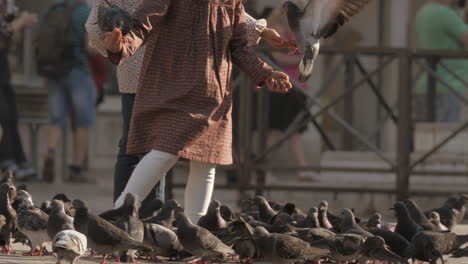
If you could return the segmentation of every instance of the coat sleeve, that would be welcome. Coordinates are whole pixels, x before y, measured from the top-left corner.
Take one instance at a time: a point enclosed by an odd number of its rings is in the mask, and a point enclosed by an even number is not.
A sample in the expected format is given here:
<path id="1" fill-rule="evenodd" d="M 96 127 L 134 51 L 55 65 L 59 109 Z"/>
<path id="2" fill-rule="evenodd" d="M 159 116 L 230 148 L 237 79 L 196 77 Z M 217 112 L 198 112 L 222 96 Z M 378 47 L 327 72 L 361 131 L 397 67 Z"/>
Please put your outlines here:
<path id="1" fill-rule="evenodd" d="M 134 18 L 132 30 L 124 37 L 123 49 L 121 53 L 116 54 L 108 51 L 108 56 L 111 62 L 115 64 L 120 64 L 128 57 L 134 54 L 147 40 L 151 31 L 152 31 L 155 26 L 159 25 L 166 16 L 170 6 L 171 0 L 144 0 L 142 2 L 133 15 Z"/>
<path id="2" fill-rule="evenodd" d="M 98 24 L 98 12 L 99 6 L 103 5 L 102 4 L 102 0 L 97 0 L 95 5 L 92 9 L 89 16 L 85 26 L 88 34 L 89 44 L 90 47 L 98 51 L 101 55 L 106 56 L 107 56 L 107 53 L 105 47 L 104 49 L 103 41 L 104 35 Z"/>
<path id="3" fill-rule="evenodd" d="M 261 35 L 266 27 L 267 26 L 267 22 L 265 19 L 261 19 L 257 20 L 248 14 L 246 12 L 246 26 L 248 42 L 248 46 L 250 46 L 258 44 L 261 39 Z"/>
<path id="4" fill-rule="evenodd" d="M 266 80 L 271 74 L 273 70 L 270 66 L 258 58 L 254 51 L 248 47 L 248 41 L 247 36 L 245 10 L 240 0 L 236 5 L 234 22 L 233 27 L 233 34 L 229 46 L 233 62 L 255 82 L 258 86 L 262 86 Z"/>

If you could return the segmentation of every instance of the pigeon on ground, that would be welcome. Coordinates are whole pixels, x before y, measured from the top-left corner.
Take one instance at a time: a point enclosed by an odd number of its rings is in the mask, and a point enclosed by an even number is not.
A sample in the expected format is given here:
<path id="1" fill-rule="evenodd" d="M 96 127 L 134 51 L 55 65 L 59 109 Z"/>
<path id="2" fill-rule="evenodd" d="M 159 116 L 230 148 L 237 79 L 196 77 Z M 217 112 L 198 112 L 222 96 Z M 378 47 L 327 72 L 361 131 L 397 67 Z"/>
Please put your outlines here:
<path id="1" fill-rule="evenodd" d="M 5 218 L 5 223 L 0 231 L 0 244 L 2 248 L 2 252 L 6 254 L 12 254 L 11 247 L 11 242 L 12 234 L 15 230 L 15 220 L 17 215 L 16 211 L 12 208 L 11 202 L 16 196 L 16 190 L 14 186 L 7 183 L 0 184 L 0 215 L 3 215 Z"/>
<path id="2" fill-rule="evenodd" d="M 440 215 L 441 223 L 451 230 L 458 224 L 462 222 L 464 218 L 466 210 L 465 205 L 468 199 L 466 195 L 461 194 L 457 194 L 449 197 L 442 207 L 433 209 L 425 213 L 428 218 L 431 211 L 435 211 Z"/>
<path id="3" fill-rule="evenodd" d="M 270 205 L 265 198 L 261 196 L 257 196 L 254 200 L 257 206 L 259 214 L 259 220 L 265 223 L 270 223 L 271 219 L 276 215 L 278 214 L 278 212 L 272 209 Z"/>
<path id="4" fill-rule="evenodd" d="M 47 200 L 43 202 L 40 207 L 41 210 L 48 215 L 51 213 L 51 202 L 48 200 Z"/>
<path id="5" fill-rule="evenodd" d="M 183 247 L 179 241 L 175 232 L 163 226 L 156 224 L 144 223 L 144 238 L 143 243 L 151 247 L 153 250 L 151 253 L 153 257 L 165 257 L 174 258 L 178 256 L 183 249 Z"/>
<path id="6" fill-rule="evenodd" d="M 417 259 L 417 260 L 429 262 L 431 264 L 436 264 L 439 258 L 444 264 L 443 255 L 450 254 L 460 249 L 463 244 L 468 243 L 468 235 L 457 235 L 454 233 L 448 232 L 426 231 L 422 231 L 414 236 L 411 242 L 414 247 L 414 251 L 413 258 Z"/>
<path id="7" fill-rule="evenodd" d="M 322 239 L 334 236 L 336 234 L 330 230 L 323 228 L 307 228 L 309 229 L 299 230 L 288 234 L 299 238 L 309 243 Z"/>
<path id="8" fill-rule="evenodd" d="M 174 219 L 175 221 L 174 212 L 176 209 L 180 209 L 182 208 L 178 202 L 174 200 L 169 200 L 167 201 L 166 201 L 159 214 L 153 217 L 146 219 L 143 220 L 143 222 L 148 223 L 152 223 L 161 225 L 172 230 Z"/>
<path id="9" fill-rule="evenodd" d="M 414 251 L 413 246 L 409 241 L 399 234 L 385 229 L 378 228 L 374 228 L 369 230 L 369 232 L 376 236 L 382 237 L 385 241 L 386 244 L 390 247 L 391 251 L 402 257 L 406 259 L 408 259 L 412 258 L 412 255 Z"/>
<path id="10" fill-rule="evenodd" d="M 89 247 L 95 252 L 103 255 L 101 262 L 101 264 L 107 263 L 105 262 L 107 255 L 116 252 L 131 249 L 146 251 L 152 251 L 149 247 L 140 242 L 134 240 L 125 232 L 102 218 L 91 213 L 88 206 L 82 200 L 74 200 L 72 204 L 75 211 L 74 226 L 77 231 L 87 236 Z"/>
<path id="11" fill-rule="evenodd" d="M 402 202 L 406 205 L 410 214 L 411 218 L 425 230 L 440 231 L 442 231 L 439 226 L 432 224 L 420 209 L 416 203 L 412 200 L 406 200 Z"/>
<path id="12" fill-rule="evenodd" d="M 110 222 L 114 222 L 122 216 L 124 208 L 124 206 L 123 205 L 118 208 L 111 209 L 100 214 L 98 216 L 105 220 Z"/>
<path id="13" fill-rule="evenodd" d="M 220 210 L 221 215 L 225 221 L 229 222 L 233 221 L 237 218 L 235 213 L 233 209 L 230 206 L 226 205 L 221 205 Z"/>
<path id="14" fill-rule="evenodd" d="M 432 224 L 436 225 L 437 226 L 443 231 L 448 231 L 448 228 L 441 223 L 440 215 L 435 211 L 431 211 L 428 217 L 428 218 Z"/>
<path id="15" fill-rule="evenodd" d="M 358 260 L 376 260 L 393 262 L 398 263 L 407 263 L 406 260 L 387 249 L 383 238 L 375 236 L 367 238 L 356 234 L 337 234 L 337 235 L 310 243 L 312 246 L 320 249 L 329 251 L 329 257 L 334 260 L 340 262 L 346 262 Z M 362 264 L 367 262 L 358 262 Z"/>
<path id="16" fill-rule="evenodd" d="M 136 197 L 132 193 L 127 193 L 124 200 L 122 215 L 115 223 L 115 225 L 124 231 L 128 233 L 131 238 L 139 242 L 143 242 L 144 236 L 144 228 L 143 223 L 140 219 L 138 214 L 140 206 L 140 204 Z M 135 258 L 136 250 L 128 250 L 127 256 L 130 256 L 132 263 L 135 263 Z"/>
<path id="17" fill-rule="evenodd" d="M 210 231 L 211 232 L 218 232 L 227 228 L 228 226 L 227 222 L 225 220 L 221 215 L 220 212 L 221 202 L 217 200 L 213 200 L 210 204 L 207 211 L 206 215 L 202 216 L 199 220 L 197 224 L 197 225 L 206 229 Z"/>
<path id="18" fill-rule="evenodd" d="M 164 204 L 164 203 L 161 199 L 157 199 L 157 198 L 147 203 L 143 203 L 139 211 L 139 216 L 142 220 L 143 219 L 149 218 L 155 216 L 157 212 L 161 209 Z"/>
<path id="19" fill-rule="evenodd" d="M 65 212 L 68 214 L 66 215 L 72 216 L 71 211 L 70 213 L 70 209 L 72 206 L 72 201 L 68 198 L 66 194 L 60 193 L 58 194 L 57 194 L 51 199 L 54 200 L 58 200 L 62 202 L 64 206 L 65 210 Z"/>
<path id="20" fill-rule="evenodd" d="M 49 237 L 54 238 L 56 234 L 63 230 L 63 226 L 66 225 L 73 225 L 73 223 L 74 219 L 68 215 L 67 215 L 65 211 L 65 207 L 62 201 L 57 200 L 53 200 L 51 203 L 51 212 L 49 215 L 49 219 L 47 225 L 47 230 Z"/>
<path id="21" fill-rule="evenodd" d="M 269 233 L 264 227 L 256 227 L 253 235 L 259 255 L 272 261 L 272 263 L 290 263 L 291 261 L 302 260 L 316 260 L 330 255 L 330 250 L 312 247 L 306 242 L 298 238 L 289 235 Z"/>
<path id="22" fill-rule="evenodd" d="M 365 230 L 358 224 L 355 221 L 354 213 L 349 209 L 342 209 L 342 210 L 339 216 L 341 221 L 340 226 L 340 232 L 343 233 L 349 233 L 361 235 L 366 237 L 370 237 L 374 236 L 374 235 Z"/>
<path id="23" fill-rule="evenodd" d="M 74 230 L 73 225 L 71 224 L 65 224 L 61 229 L 63 230 L 59 232 L 53 238 L 52 246 L 53 252 L 57 253 L 57 264 L 60 264 L 62 259 L 68 260 L 70 264 L 74 264 L 86 253 L 87 247 L 87 239 L 85 235 Z"/>
<path id="24" fill-rule="evenodd" d="M 130 31 L 132 24 L 132 18 L 129 12 L 115 5 L 108 2 L 108 0 L 104 0 L 108 6 L 98 6 L 98 24 L 103 32 L 111 32 L 115 29 L 119 29 L 125 36 Z"/>
<path id="25" fill-rule="evenodd" d="M 294 224 L 294 226 L 302 228 L 318 228 L 320 227 L 320 223 L 318 219 L 318 209 L 315 207 L 311 207 L 313 208 L 310 208 L 308 213 L 305 219 L 302 221 L 296 224 Z"/>
<path id="26" fill-rule="evenodd" d="M 382 226 L 381 227 L 382 215 L 379 213 L 374 213 L 365 224 L 365 227 L 370 228 L 379 228 L 379 230 Z"/>
<path id="27" fill-rule="evenodd" d="M 323 38 L 328 38 L 335 34 L 341 26 L 348 22 L 351 17 L 359 12 L 370 0 L 334 0 L 322 1 L 288 0 L 283 5 L 289 26 L 296 38 L 298 48 L 304 55 L 299 67 L 299 80 L 303 82 L 307 81 L 310 77 L 313 71 L 313 64 L 319 52 L 320 46 L 320 40 Z"/>
<path id="28" fill-rule="evenodd" d="M 47 225 L 49 216 L 41 210 L 35 207 L 30 194 L 23 190 L 18 192 L 18 197 L 24 197 L 20 203 L 19 210 L 16 220 L 16 226 L 20 232 L 24 234 L 29 240 L 32 246 L 31 251 L 26 255 L 35 256 L 33 255 L 42 255 L 45 248 L 45 243 L 52 241 L 52 239 L 49 235 L 47 231 Z M 36 250 L 39 245 L 39 250 L 36 254 Z"/>
<path id="29" fill-rule="evenodd" d="M 0 184 L 2 184 L 6 183 L 10 185 L 15 186 L 14 181 L 14 175 L 13 171 L 10 170 L 10 171 L 5 172 L 1 180 L 0 179 Z"/>
<path id="30" fill-rule="evenodd" d="M 233 248 L 237 255 L 239 255 L 240 260 L 247 260 L 255 258 L 257 249 L 256 248 L 253 235 L 254 233 L 254 228 L 251 226 L 241 217 L 240 219 L 231 223 L 230 226 L 231 231 L 235 234 L 236 239 L 234 243 Z"/>
<path id="31" fill-rule="evenodd" d="M 396 202 L 391 210 L 395 210 L 395 215 L 397 219 L 397 224 L 395 228 L 395 232 L 399 234 L 409 241 L 411 241 L 414 235 L 418 233 L 424 229 L 414 221 L 411 217 L 407 208 L 405 204 L 401 202 Z"/>
<path id="32" fill-rule="evenodd" d="M 327 229 L 333 229 L 333 225 L 330 222 L 328 216 L 328 202 L 326 201 L 321 201 L 318 206 L 318 218 L 320 225 L 320 227 Z"/>
<path id="33" fill-rule="evenodd" d="M 185 250 L 193 255 L 196 259 L 200 258 L 208 260 L 213 258 L 217 259 L 224 260 L 226 256 L 235 254 L 234 250 L 230 247 L 226 245 L 219 239 L 206 229 L 193 224 L 183 212 L 179 208 L 176 213 L 176 219 L 178 224 L 176 233 L 179 240 Z"/>

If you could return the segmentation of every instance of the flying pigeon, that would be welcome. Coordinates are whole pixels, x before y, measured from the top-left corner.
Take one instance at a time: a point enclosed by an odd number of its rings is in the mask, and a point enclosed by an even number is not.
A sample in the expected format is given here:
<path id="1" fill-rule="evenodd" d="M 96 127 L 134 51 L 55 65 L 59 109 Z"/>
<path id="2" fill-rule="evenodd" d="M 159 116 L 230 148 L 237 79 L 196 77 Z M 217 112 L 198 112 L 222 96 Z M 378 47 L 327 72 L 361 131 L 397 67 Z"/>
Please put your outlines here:
<path id="1" fill-rule="evenodd" d="M 34 256 L 38 245 L 40 248 L 36 255 L 42 255 L 45 248 L 45 243 L 49 242 L 53 239 L 49 235 L 47 231 L 47 225 L 49 216 L 41 210 L 35 207 L 31 195 L 27 192 L 22 190 L 18 192 L 18 197 L 23 197 L 21 202 L 20 202 L 18 214 L 16 218 L 16 226 L 20 232 L 24 234 L 28 238 L 31 243 L 31 251 L 26 255 Z"/>
<path id="2" fill-rule="evenodd" d="M 74 200 L 72 204 L 75 210 L 74 227 L 77 231 L 87 236 L 89 247 L 96 252 L 103 255 L 101 262 L 101 264 L 107 263 L 105 262 L 107 255 L 118 251 L 122 251 L 130 249 L 149 251 L 152 249 L 140 242 L 133 240 L 128 234 L 104 219 L 91 213 L 88 206 L 82 200 Z"/>
<path id="3" fill-rule="evenodd" d="M 98 24 L 103 32 L 111 32 L 115 29 L 119 29 L 122 33 L 124 35 L 128 34 L 131 28 L 132 24 L 132 18 L 129 12 L 121 8 L 116 5 L 111 3 L 107 0 L 103 0 L 107 3 L 107 7 L 102 5 L 98 7 Z"/>
<path id="4" fill-rule="evenodd" d="M 58 232 L 53 239 L 52 246 L 53 252 L 57 253 L 57 264 L 60 264 L 62 259 L 68 260 L 70 264 L 75 264 L 80 257 L 84 255 L 87 249 L 87 239 L 85 235 L 74 230 L 73 225 L 69 224 L 65 224 L 62 228 L 61 226 L 62 231 Z"/>
<path id="5" fill-rule="evenodd" d="M 205 259 L 219 259 L 224 260 L 226 256 L 235 254 L 234 250 L 230 247 L 226 245 L 219 239 L 206 229 L 193 224 L 183 212 L 179 208 L 175 214 L 178 226 L 176 233 L 178 238 L 184 249 L 193 255 L 196 259 L 200 258 Z"/>
<path id="6" fill-rule="evenodd" d="M 56 234 L 63 230 L 63 226 L 67 224 L 69 225 L 73 225 L 73 223 L 74 219 L 68 215 L 67 215 L 65 211 L 65 207 L 62 201 L 57 200 L 53 200 L 51 203 L 51 212 L 49 215 L 49 219 L 47 225 L 47 229 L 48 235 L 52 238 L 54 238 Z"/>
<path id="7" fill-rule="evenodd" d="M 320 40 L 323 38 L 328 38 L 335 34 L 341 26 L 348 22 L 351 17 L 359 12 L 370 0 L 290 0 L 285 2 L 283 6 L 289 26 L 295 36 L 299 50 L 304 54 L 299 67 L 299 80 L 303 82 L 307 81 L 310 77 L 313 71 L 313 64 L 319 52 L 320 46 Z"/>

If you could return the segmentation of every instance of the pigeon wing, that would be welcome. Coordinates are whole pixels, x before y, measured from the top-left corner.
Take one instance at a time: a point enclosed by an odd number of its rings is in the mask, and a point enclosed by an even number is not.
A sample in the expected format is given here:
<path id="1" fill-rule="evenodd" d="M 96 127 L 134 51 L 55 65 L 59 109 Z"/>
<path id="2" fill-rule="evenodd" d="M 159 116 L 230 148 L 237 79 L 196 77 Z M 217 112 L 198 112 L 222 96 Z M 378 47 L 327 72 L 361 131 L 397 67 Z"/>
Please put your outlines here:
<path id="1" fill-rule="evenodd" d="M 30 210 L 23 210 L 17 218 L 17 224 L 20 229 L 24 229 L 37 231 L 46 228 L 48 220 L 48 215 L 40 210 L 41 209 L 34 209 Z"/>

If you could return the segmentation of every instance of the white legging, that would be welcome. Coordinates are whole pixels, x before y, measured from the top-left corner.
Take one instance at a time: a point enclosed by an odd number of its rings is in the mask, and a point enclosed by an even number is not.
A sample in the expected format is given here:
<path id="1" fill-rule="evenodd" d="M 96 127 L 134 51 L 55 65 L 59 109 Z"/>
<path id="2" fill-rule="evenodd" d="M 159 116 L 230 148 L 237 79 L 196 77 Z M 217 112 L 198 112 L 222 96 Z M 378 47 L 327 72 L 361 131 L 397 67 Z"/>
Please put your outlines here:
<path id="1" fill-rule="evenodd" d="M 143 157 L 134 170 L 124 190 L 115 203 L 115 207 L 119 207 L 123 204 L 126 193 L 133 193 L 141 201 L 149 194 L 153 187 L 178 161 L 179 157 L 171 154 L 155 150 L 153 150 Z M 185 192 L 184 203 L 185 212 L 189 218 L 193 223 L 197 223 L 199 218 L 206 214 L 211 199 L 214 186 L 215 174 L 215 165 L 193 161 L 190 161 L 190 169 Z"/>

